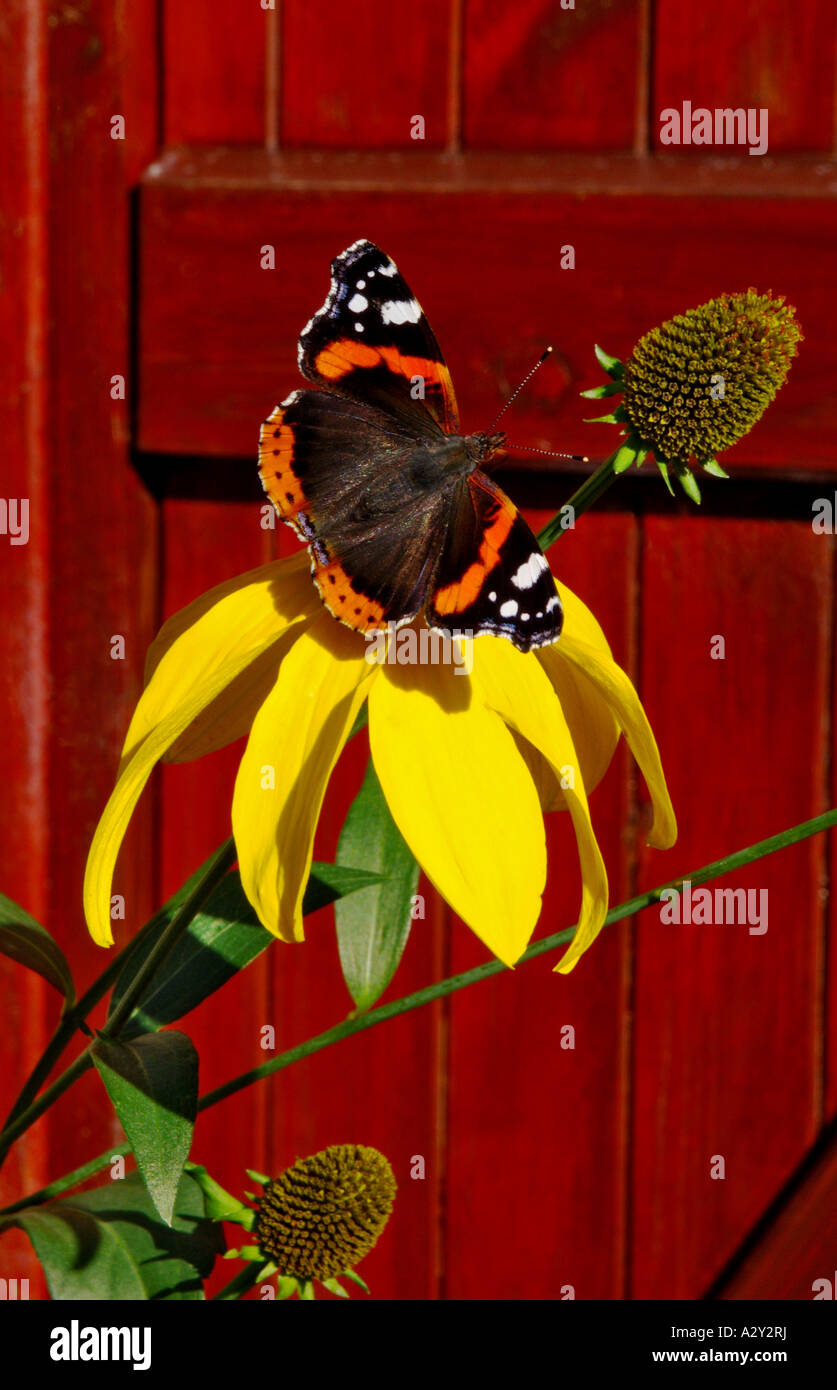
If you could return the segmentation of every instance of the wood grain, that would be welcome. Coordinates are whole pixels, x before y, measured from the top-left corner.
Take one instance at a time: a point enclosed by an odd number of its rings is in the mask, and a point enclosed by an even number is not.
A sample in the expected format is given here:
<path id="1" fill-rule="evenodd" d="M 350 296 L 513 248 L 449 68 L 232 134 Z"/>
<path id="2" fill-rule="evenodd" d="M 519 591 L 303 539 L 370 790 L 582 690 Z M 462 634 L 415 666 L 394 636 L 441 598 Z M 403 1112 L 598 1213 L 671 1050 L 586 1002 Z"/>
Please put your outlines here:
<path id="1" fill-rule="evenodd" d="M 630 1035 L 626 990 L 630 974 L 629 928 L 607 928 L 570 976 L 551 973 L 560 953 L 544 957 L 456 995 L 449 1003 L 448 1151 L 445 1188 L 446 1298 L 562 1300 L 569 1284 L 578 1300 L 622 1298 L 626 1203 L 626 1068 Z M 554 570 L 595 612 L 618 658 L 629 670 L 633 664 L 632 620 L 638 528 L 633 518 L 600 515 L 585 518 L 549 552 Z M 628 762 L 621 747 L 601 786 L 591 796 L 591 811 L 615 902 L 629 895 L 632 842 Z M 575 841 L 565 813 L 547 815 L 549 874 L 538 938 L 575 922 L 581 881 Z M 486 959 L 486 951 L 461 922 L 450 922 L 450 971 L 460 971 Z M 575 1027 L 575 1049 L 561 1048 L 561 1028 Z M 544 512 L 531 516 L 536 526 L 548 518 Z"/>
<path id="2" fill-rule="evenodd" d="M 816 1137 L 819 1125 L 823 906 L 817 888 L 823 868 L 824 840 L 819 836 L 723 879 L 718 886 L 766 891 L 769 914 L 766 934 L 752 934 L 747 924 L 665 924 L 658 908 L 641 914 L 637 937 L 633 1216 L 631 1298 L 695 1298 L 716 1275 Z M 746 520 L 706 523 L 683 518 L 647 520 L 644 535 L 641 690 L 661 751 L 681 829 L 677 847 L 666 853 L 643 853 L 641 886 L 656 884 L 809 817 L 822 808 L 823 734 L 832 639 L 830 557 L 810 526 Z M 726 1177 L 713 1179 L 709 1169 L 715 1154 L 725 1159 Z M 725 639 L 725 659 L 712 660 L 710 643 L 719 636 Z"/>
<path id="3" fill-rule="evenodd" d="M 460 0 L 439 0 L 411 9 L 407 19 L 404 10 L 384 0 L 366 0 L 362 6 L 349 7 L 336 0 L 321 0 L 315 7 L 294 0 L 283 6 L 281 34 L 281 145 L 291 147 L 414 149 L 445 147 L 449 138 L 449 72 L 453 8 Z M 424 119 L 424 140 L 415 140 L 411 134 L 411 119 L 417 115 Z"/>
<path id="4" fill-rule="evenodd" d="M 550 0 L 526 0 L 511 6 L 499 0 L 468 0 L 465 7 L 463 96 L 465 143 L 468 148 L 610 150 L 634 148 L 640 72 L 641 32 L 645 6 L 638 0 L 593 0 L 568 9 Z"/>
<path id="5" fill-rule="evenodd" d="M 265 143 L 265 118 L 266 26 L 276 21 L 276 12 L 263 9 L 257 0 L 247 4 L 230 4 L 225 0 L 206 0 L 198 7 L 171 0 L 163 0 L 163 31 L 164 131 L 166 144 L 197 143 L 235 144 L 242 142 Z"/>
<path id="6" fill-rule="evenodd" d="M 655 144 L 659 145 L 659 112 L 670 106 L 681 112 L 683 100 L 691 101 L 693 107 L 767 109 L 770 151 L 833 150 L 835 58 L 834 7 L 828 0 L 805 0 L 790 7 L 781 0 L 740 0 L 720 13 L 708 7 L 662 3 L 654 7 L 654 75 L 651 129 Z"/>
<path id="7" fill-rule="evenodd" d="M 143 273 L 141 303 L 139 443 L 147 451 L 246 456 L 253 449 L 258 423 L 296 384 L 296 343 L 299 331 L 326 295 L 330 258 L 361 234 L 377 241 L 394 257 L 427 311 L 453 372 L 466 429 L 485 428 L 547 342 L 556 345 L 555 357 L 516 404 L 508 425 L 513 442 L 603 457 L 614 447 L 612 428 L 583 424 L 584 417 L 600 414 L 576 394 L 601 378 L 591 351 L 595 341 L 622 355 L 653 324 L 723 291 L 755 286 L 784 293 L 797 308 L 806 338 L 788 384 L 755 430 L 726 458 L 731 468 L 755 467 L 799 475 L 834 470 L 828 397 L 835 368 L 829 306 L 821 285 L 835 258 L 835 204 L 829 199 L 811 200 L 802 219 L 797 205 L 785 200 L 584 196 L 556 193 L 460 192 L 454 182 L 424 196 L 421 233 L 417 236 L 414 194 L 385 191 L 267 189 L 253 181 L 230 188 L 225 176 L 187 183 L 170 173 L 146 183 L 142 196 Z M 565 243 L 576 247 L 576 269 L 559 270 L 556 250 Z M 277 270 L 260 269 L 260 247 L 275 244 Z M 473 226 L 480 226 L 480 270 L 474 274 Z M 168 287 L 181 286 L 175 306 Z"/>

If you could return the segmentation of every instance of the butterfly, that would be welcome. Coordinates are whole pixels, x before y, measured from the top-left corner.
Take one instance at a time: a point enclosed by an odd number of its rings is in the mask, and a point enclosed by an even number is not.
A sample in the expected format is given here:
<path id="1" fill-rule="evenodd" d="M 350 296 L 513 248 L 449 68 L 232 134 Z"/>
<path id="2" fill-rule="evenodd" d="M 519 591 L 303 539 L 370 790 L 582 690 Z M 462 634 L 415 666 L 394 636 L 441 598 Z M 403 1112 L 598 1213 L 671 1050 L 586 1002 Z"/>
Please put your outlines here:
<path id="1" fill-rule="evenodd" d="M 319 389 L 294 390 L 261 427 L 259 465 L 263 487 L 282 518 L 309 548 L 313 578 L 326 609 L 343 624 L 365 633 L 400 627 L 422 615 L 429 628 L 449 636 L 500 635 L 524 653 L 557 640 L 564 617 L 552 574 L 535 537 L 513 503 L 483 469 L 503 449 L 504 433 L 461 434 L 452 379 L 427 318 L 392 260 L 370 241 L 358 240 L 333 260 L 328 298 L 301 332 L 297 356 L 302 375 Z"/>

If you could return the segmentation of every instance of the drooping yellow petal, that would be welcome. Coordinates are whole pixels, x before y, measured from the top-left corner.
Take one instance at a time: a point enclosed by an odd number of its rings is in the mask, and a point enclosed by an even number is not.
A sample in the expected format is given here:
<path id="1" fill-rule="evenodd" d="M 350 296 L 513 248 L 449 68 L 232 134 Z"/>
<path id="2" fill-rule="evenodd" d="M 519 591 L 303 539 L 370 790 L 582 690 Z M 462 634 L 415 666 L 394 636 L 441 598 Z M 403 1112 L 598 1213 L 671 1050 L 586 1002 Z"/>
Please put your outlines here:
<path id="1" fill-rule="evenodd" d="M 303 552 L 289 560 L 275 561 L 214 587 L 167 621 L 149 649 L 146 664 L 146 685 L 137 705 L 123 746 L 123 760 L 129 758 L 151 729 L 209 682 L 216 688 L 211 701 L 218 701 L 196 738 L 195 749 L 202 753 L 231 741 L 245 731 L 244 719 L 253 712 L 252 701 L 243 700 L 248 709 L 242 714 L 240 707 L 248 688 L 246 676 L 240 683 L 237 677 L 292 625 L 313 618 L 321 608 L 311 577 L 307 554 Z M 185 742 L 173 751 L 178 760 L 190 756 Z M 222 686 L 215 679 L 215 672 L 223 667 L 228 676 Z M 210 699 L 202 700 L 201 710 L 210 706 Z"/>
<path id="2" fill-rule="evenodd" d="M 509 643 L 498 639 L 480 638 L 474 642 L 474 684 L 482 689 L 484 699 L 509 725 L 542 752 L 562 784 L 575 831 L 581 867 L 582 891 L 577 930 L 567 950 L 555 968 L 563 973 L 570 971 L 601 929 L 608 909 L 608 888 L 606 870 L 592 827 L 582 773 L 572 734 L 557 697 L 540 663 L 532 654 L 524 655 Z"/>
<path id="3" fill-rule="evenodd" d="M 538 919 L 546 873 L 546 857 L 543 821 L 534 784 L 501 718 L 485 706 L 468 677 L 445 665 L 385 666 L 369 694 L 370 744 L 374 766 L 396 824 L 430 880 L 455 911 L 502 962 L 513 966 L 525 949 Z"/>
<path id="4" fill-rule="evenodd" d="M 85 916 L 90 932 L 97 944 L 108 946 L 113 944 L 110 920 L 110 898 L 113 873 L 119 849 L 135 806 L 155 764 L 198 715 L 206 702 L 216 694 L 231 677 L 231 661 L 218 666 L 204 685 L 178 704 L 174 710 L 156 724 L 147 735 L 122 762 L 116 784 L 98 824 L 89 853 L 85 873 L 83 896 Z"/>
<path id="5" fill-rule="evenodd" d="M 621 732 L 608 705 L 593 682 L 574 665 L 562 657 L 563 637 L 552 645 L 538 649 L 536 654 L 558 695 L 572 735 L 587 794 L 591 793 L 602 779 L 610 764 Z M 588 641 L 607 658 L 611 657 L 610 648 L 598 621 L 582 601 L 564 585 L 555 581 L 564 609 L 564 632 L 569 631 Z M 518 736 L 517 741 L 538 789 L 543 809 L 549 811 L 568 809 L 564 793 L 547 760 L 525 740 Z"/>
<path id="6" fill-rule="evenodd" d="M 285 635 L 306 621 L 311 600 L 302 583 L 307 568 L 295 559 L 291 564 L 271 564 L 217 587 L 166 623 L 152 650 L 149 682 L 139 701 L 126 738 L 116 784 L 95 832 L 85 871 L 84 910 L 90 933 L 99 945 L 111 946 L 110 899 L 112 879 L 118 852 L 133 810 L 156 762 L 181 740 L 187 740 L 208 708 L 222 709 L 225 693 L 266 652 L 278 661 Z M 215 746 L 226 740 L 216 734 Z"/>
<path id="7" fill-rule="evenodd" d="M 282 662 L 275 685 L 256 715 L 237 775 L 232 808 L 232 821 L 243 888 L 265 927 L 286 941 L 303 940 L 302 900 L 311 863 L 314 834 L 328 779 L 378 668 L 366 663 L 363 639 L 324 613 L 301 633 Z"/>
<path id="8" fill-rule="evenodd" d="M 625 735 L 632 753 L 641 770 L 651 795 L 654 817 L 647 843 L 664 850 L 674 844 L 677 836 L 676 819 L 667 788 L 656 741 L 636 691 L 626 673 L 611 659 L 606 658 L 591 644 L 567 633 L 562 639 L 564 656 L 588 676 L 608 703 Z"/>

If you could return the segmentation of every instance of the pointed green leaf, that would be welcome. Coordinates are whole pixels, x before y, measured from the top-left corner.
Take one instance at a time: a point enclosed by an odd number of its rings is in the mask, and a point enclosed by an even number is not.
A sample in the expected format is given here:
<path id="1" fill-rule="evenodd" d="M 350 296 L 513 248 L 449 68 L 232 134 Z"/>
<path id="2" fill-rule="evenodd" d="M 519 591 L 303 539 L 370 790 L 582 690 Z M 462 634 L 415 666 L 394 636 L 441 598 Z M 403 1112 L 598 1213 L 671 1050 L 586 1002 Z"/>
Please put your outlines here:
<path id="1" fill-rule="evenodd" d="M 370 758 L 362 785 L 347 815 L 340 837 L 336 858 L 339 865 L 346 867 L 366 866 L 384 876 L 380 882 L 340 900 L 335 907 L 339 953 L 344 977 L 351 996 L 359 1010 L 367 1009 L 380 997 L 395 973 L 410 931 L 413 902 L 420 868 L 393 821 Z"/>
<path id="2" fill-rule="evenodd" d="M 154 1205 L 165 1222 L 171 1224 L 175 1200 L 190 1146 L 197 1109 L 198 1083 L 198 1054 L 187 1034 L 173 1031 L 147 1034 L 128 1043 L 99 1038 L 91 1045 L 92 1057 L 134 1153 Z"/>
<path id="3" fill-rule="evenodd" d="M 69 964 L 63 952 L 46 929 L 18 904 L 0 893 L 0 954 L 12 959 L 34 971 L 58 990 L 65 998 L 66 1006 L 71 1006 L 75 1001 L 75 989 Z"/>
<path id="4" fill-rule="evenodd" d="M 616 475 L 620 474 L 628 469 L 636 461 L 636 454 L 634 449 L 627 443 L 619 448 L 614 458 L 613 465 L 613 470 Z"/>
<path id="5" fill-rule="evenodd" d="M 336 1278 L 331 1278 L 322 1281 L 324 1287 L 337 1296 L 345 1299 L 349 1297 L 348 1292 L 339 1283 Z"/>
<path id="6" fill-rule="evenodd" d="M 657 465 L 668 491 L 673 498 L 675 496 L 673 487 L 670 478 L 668 465 L 666 461 L 658 457 L 656 459 Z"/>
<path id="7" fill-rule="evenodd" d="M 26 1232 L 43 1267 L 52 1299 L 63 1301 L 203 1300 L 202 1282 L 211 1271 L 216 1257 L 224 1250 L 223 1228 L 206 1220 L 201 1192 L 186 1174 L 177 1195 L 173 1225 L 162 1224 L 139 1174 L 54 1203 L 26 1208 L 0 1222 L 0 1230 L 16 1225 Z"/>
<path id="8" fill-rule="evenodd" d="M 698 506 L 701 502 L 701 496 L 699 486 L 696 479 L 690 469 L 684 468 L 678 474 L 678 480 L 687 496 Z"/>
<path id="9" fill-rule="evenodd" d="M 602 384 L 579 393 L 582 398 L 593 399 L 600 399 L 609 397 L 623 392 L 625 388 L 624 384 L 621 380 L 617 380 Z"/>
<path id="10" fill-rule="evenodd" d="M 234 869 L 218 886 L 159 969 L 119 1036 L 123 1040 L 156 1030 L 183 1017 L 266 950 L 275 938 L 261 925 L 242 888 L 238 871 Z M 306 914 L 380 880 L 379 875 L 358 869 L 345 869 L 337 865 L 313 863 L 302 908 Z M 185 896 L 185 888 L 160 912 L 157 926 L 139 943 L 116 982 L 109 1006 L 110 1015 L 144 959 Z"/>
<path id="11" fill-rule="evenodd" d="M 211 1219 L 229 1221 L 241 1225 L 246 1229 L 252 1229 L 254 1212 L 237 1198 L 225 1190 L 208 1172 L 204 1166 L 186 1162 L 185 1170 L 199 1187 L 203 1195 L 206 1214 Z"/>
<path id="12" fill-rule="evenodd" d="M 347 1279 L 359 1286 L 365 1292 L 369 1294 L 370 1290 L 361 1276 L 353 1269 L 346 1269 L 341 1273 L 341 1278 Z"/>
<path id="13" fill-rule="evenodd" d="M 290 1298 L 295 1294 L 300 1292 L 300 1285 L 296 1278 L 289 1276 L 279 1276 L 277 1279 L 277 1287 L 278 1299 L 282 1300 Z"/>
<path id="14" fill-rule="evenodd" d="M 610 375 L 615 378 L 624 376 L 624 365 L 620 359 L 609 354 L 597 345 L 594 345 L 594 351 L 597 359 L 602 368 Z"/>
<path id="15" fill-rule="evenodd" d="M 713 476 L 724 479 L 728 479 L 729 475 L 715 459 L 708 459 L 701 462 L 705 472 Z"/>

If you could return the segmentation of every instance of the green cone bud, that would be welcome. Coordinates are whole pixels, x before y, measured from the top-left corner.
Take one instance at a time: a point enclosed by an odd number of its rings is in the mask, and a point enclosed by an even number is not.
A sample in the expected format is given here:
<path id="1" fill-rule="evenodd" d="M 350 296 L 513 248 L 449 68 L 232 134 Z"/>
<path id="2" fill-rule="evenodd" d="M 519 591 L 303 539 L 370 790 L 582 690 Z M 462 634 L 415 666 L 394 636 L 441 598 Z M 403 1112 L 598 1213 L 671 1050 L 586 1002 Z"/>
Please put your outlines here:
<path id="1" fill-rule="evenodd" d="M 750 289 L 745 293 L 724 295 L 663 323 L 640 339 L 626 363 L 624 404 L 633 431 L 665 461 L 685 466 L 692 457 L 702 463 L 734 445 L 753 427 L 785 381 L 802 336 L 793 308 L 782 299 Z"/>
<path id="2" fill-rule="evenodd" d="M 298 1161 L 268 1185 L 260 1200 L 253 1233 L 263 1254 L 277 1265 L 284 1274 L 307 1280 L 325 1281 L 352 1268 L 373 1248 L 391 1213 L 397 1186 L 389 1161 L 374 1148 L 347 1144 L 332 1146 L 308 1158 Z"/>

